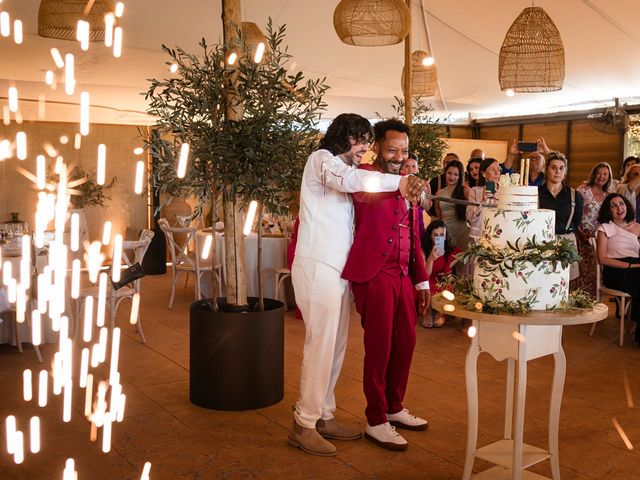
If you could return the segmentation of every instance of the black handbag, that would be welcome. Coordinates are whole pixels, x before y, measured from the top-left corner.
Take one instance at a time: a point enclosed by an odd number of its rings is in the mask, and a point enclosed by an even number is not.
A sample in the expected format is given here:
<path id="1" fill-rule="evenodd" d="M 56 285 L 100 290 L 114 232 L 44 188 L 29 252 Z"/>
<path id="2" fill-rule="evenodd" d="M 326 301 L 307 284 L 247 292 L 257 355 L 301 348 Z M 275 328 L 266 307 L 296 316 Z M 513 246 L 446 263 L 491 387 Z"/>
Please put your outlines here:
<path id="1" fill-rule="evenodd" d="M 112 285 L 115 291 L 130 283 L 145 276 L 146 275 L 140 263 L 135 263 L 126 269 L 122 270 L 121 275 L 120 281 L 116 282 L 112 281 Z"/>

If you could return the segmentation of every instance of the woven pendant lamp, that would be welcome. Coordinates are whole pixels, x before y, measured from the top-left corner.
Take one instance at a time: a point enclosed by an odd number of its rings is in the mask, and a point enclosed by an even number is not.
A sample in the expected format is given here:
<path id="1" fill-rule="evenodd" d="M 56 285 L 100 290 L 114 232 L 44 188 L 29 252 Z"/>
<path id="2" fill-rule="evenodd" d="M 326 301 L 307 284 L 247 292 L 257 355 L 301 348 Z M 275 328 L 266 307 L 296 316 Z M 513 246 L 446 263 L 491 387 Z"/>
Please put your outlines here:
<path id="1" fill-rule="evenodd" d="M 411 29 L 411 17 L 409 9 L 404 0 L 341 0 L 334 12 L 333 21 L 335 30 L 342 42 L 352 45 L 361 46 L 381 46 L 392 45 L 402 42 Z"/>
<path id="2" fill-rule="evenodd" d="M 90 23 L 90 41 L 103 41 L 105 36 L 105 29 L 104 16 L 108 13 L 114 13 L 114 0 L 95 0 L 88 14 L 83 13 L 88 4 L 88 0 L 41 0 L 38 15 L 38 35 L 42 37 L 76 41 L 77 22 L 81 19 Z"/>
<path id="3" fill-rule="evenodd" d="M 511 26 L 506 35 L 501 48 L 499 58 L 499 81 L 501 90 L 511 89 L 516 92 L 539 92 L 556 91 L 562 89 L 565 73 L 565 60 L 563 43 L 560 34 L 553 21 L 541 7 L 529 7 L 524 9 Z"/>
<path id="4" fill-rule="evenodd" d="M 427 51 L 417 50 L 412 53 L 412 88 L 412 96 L 429 97 L 435 95 L 437 84 L 437 72 L 435 64 L 425 67 L 423 60 L 431 56 Z M 401 79 L 401 84 L 404 91 L 405 68 L 403 68 Z"/>
<path id="5" fill-rule="evenodd" d="M 252 22 L 242 22 L 242 33 L 244 37 L 247 51 L 251 56 L 254 56 L 259 44 L 264 43 L 264 53 L 262 58 L 265 59 L 268 57 L 269 47 L 268 40 L 257 24 Z"/>

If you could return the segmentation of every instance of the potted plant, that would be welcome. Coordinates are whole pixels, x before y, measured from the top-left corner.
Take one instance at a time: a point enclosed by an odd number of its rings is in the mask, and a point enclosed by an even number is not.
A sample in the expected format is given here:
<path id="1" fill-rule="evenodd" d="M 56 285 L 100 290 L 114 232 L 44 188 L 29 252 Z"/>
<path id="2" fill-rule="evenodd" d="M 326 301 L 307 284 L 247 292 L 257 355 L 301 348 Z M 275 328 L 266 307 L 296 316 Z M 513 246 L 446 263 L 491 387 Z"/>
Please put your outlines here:
<path id="1" fill-rule="evenodd" d="M 307 157 L 314 126 L 324 105 L 321 98 L 327 87 L 319 80 L 306 80 L 301 72 L 291 73 L 287 64 L 290 56 L 283 45 L 285 26 L 274 28 L 270 19 L 267 28 L 268 56 L 256 63 L 240 31 L 238 17 L 231 35 L 227 35 L 225 44 L 208 45 L 204 39 L 200 42 L 201 52 L 197 56 L 177 47 L 173 49 L 162 46 L 178 69 L 174 77 L 164 80 L 153 79 L 146 96 L 149 103 L 148 113 L 156 117 L 156 135 L 148 136 L 148 144 L 154 158 L 153 183 L 158 191 L 199 198 L 201 211 L 206 203 L 214 207 L 219 200 L 224 205 L 225 231 L 226 292 L 222 299 L 196 302 L 190 308 L 190 394 L 193 402 L 204 407 L 235 410 L 260 407 L 275 403 L 283 398 L 283 311 L 281 302 L 265 299 L 263 312 L 257 299 L 247 298 L 247 283 L 244 268 L 243 210 L 251 200 L 257 200 L 272 211 L 281 211 L 300 180 L 303 162 Z M 190 147 L 190 159 L 183 178 L 178 178 L 176 169 L 181 148 L 186 142 Z M 231 53 L 238 56 L 234 62 L 228 61 Z"/>

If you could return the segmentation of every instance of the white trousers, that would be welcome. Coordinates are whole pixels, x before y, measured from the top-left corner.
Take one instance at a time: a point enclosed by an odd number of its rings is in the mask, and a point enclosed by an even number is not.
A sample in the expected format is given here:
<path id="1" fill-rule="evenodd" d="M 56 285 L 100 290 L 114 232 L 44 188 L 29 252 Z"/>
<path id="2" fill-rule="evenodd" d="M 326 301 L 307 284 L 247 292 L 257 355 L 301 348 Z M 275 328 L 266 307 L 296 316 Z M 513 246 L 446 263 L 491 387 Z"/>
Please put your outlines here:
<path id="1" fill-rule="evenodd" d="M 341 278 L 341 273 L 326 264 L 308 258 L 296 256 L 292 266 L 292 282 L 295 293 L 296 302 L 301 311 L 306 329 L 300 384 L 300 396 L 295 408 L 294 417 L 299 424 L 306 428 L 314 428 L 318 419 L 331 419 L 336 408 L 334 389 L 342 367 L 347 344 L 350 307 L 348 281 Z"/>

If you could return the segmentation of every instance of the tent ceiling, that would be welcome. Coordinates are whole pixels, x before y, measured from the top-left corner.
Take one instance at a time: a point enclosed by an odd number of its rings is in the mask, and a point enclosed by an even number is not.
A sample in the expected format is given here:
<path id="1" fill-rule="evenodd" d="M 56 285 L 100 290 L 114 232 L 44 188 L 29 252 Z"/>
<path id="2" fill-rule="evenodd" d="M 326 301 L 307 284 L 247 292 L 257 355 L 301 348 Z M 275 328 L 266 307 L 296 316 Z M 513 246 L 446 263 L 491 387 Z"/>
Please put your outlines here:
<path id="1" fill-rule="evenodd" d="M 500 91 L 497 78 L 498 55 L 505 33 L 522 9 L 532 4 L 527 0 L 413 0 L 413 49 L 427 47 L 424 24 L 428 25 L 431 49 L 437 63 L 440 91 L 431 101 L 435 108 L 461 119 L 549 112 L 564 109 L 579 109 L 591 102 L 640 96 L 640 34 L 635 33 L 640 22 L 640 6 L 636 0 L 539 0 L 534 4 L 544 8 L 557 25 L 565 45 L 566 75 L 563 91 L 540 94 L 517 94 L 510 98 Z M 105 121 L 128 123 L 149 123 L 142 114 L 146 106 L 142 95 L 151 77 L 162 78 L 170 75 L 165 64 L 169 58 L 160 51 L 160 44 L 178 45 L 189 51 L 198 51 L 197 43 L 202 36 L 212 43 L 221 39 L 221 2 L 217 0 L 128 0 L 121 24 L 124 29 L 124 49 L 122 58 L 116 60 L 102 44 L 92 44 L 88 53 L 81 52 L 77 43 L 40 38 L 36 35 L 38 0 L 3 0 L 0 7 L 24 22 L 25 40 L 19 47 L 9 39 L 0 38 L 0 97 L 11 81 L 18 87 L 21 98 L 37 99 L 39 94 L 46 93 L 47 99 L 62 102 L 77 102 L 77 96 L 65 97 L 62 87 L 53 93 L 43 82 L 45 70 L 55 68 L 48 51 L 52 47 L 77 54 L 77 78 L 79 87 L 92 93 L 92 104 L 104 106 Z M 353 111 L 374 119 L 376 111 L 389 116 L 394 95 L 401 95 L 400 79 L 403 62 L 403 45 L 373 48 L 349 46 L 340 42 L 333 29 L 332 16 L 338 0 L 243 0 L 242 19 L 264 26 L 270 15 L 276 24 L 287 24 L 287 43 L 297 67 L 310 76 L 326 77 L 331 88 L 326 99 L 329 105 L 326 117 L 330 118 L 344 111 Z M 63 120 L 76 114 L 60 109 L 51 109 Z"/>

